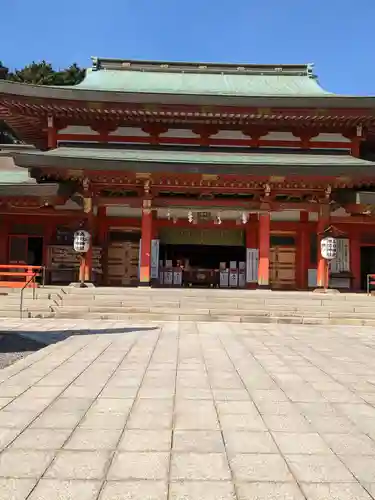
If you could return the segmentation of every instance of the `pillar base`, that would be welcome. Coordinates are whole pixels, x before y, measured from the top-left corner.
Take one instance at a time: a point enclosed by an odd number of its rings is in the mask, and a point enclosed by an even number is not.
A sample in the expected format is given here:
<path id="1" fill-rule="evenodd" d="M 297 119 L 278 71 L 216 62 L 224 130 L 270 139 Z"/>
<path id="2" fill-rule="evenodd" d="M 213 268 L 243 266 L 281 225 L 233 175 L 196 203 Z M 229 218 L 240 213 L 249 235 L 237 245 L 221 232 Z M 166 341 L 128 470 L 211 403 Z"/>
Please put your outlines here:
<path id="1" fill-rule="evenodd" d="M 138 287 L 145 288 L 151 288 L 151 282 L 140 282 L 138 285 Z"/>
<path id="2" fill-rule="evenodd" d="M 258 290 L 271 291 L 271 287 L 268 283 L 268 285 L 264 285 L 258 284 L 256 289 Z"/>
<path id="3" fill-rule="evenodd" d="M 79 288 L 94 288 L 95 286 L 93 283 L 84 281 L 86 282 L 82 283 L 83 282 L 73 282 L 69 284 L 70 287 Z"/>
<path id="4" fill-rule="evenodd" d="M 319 287 L 315 289 L 314 288 L 313 293 L 327 294 L 330 295 L 338 294 L 341 292 L 337 289 L 327 288 Z"/>

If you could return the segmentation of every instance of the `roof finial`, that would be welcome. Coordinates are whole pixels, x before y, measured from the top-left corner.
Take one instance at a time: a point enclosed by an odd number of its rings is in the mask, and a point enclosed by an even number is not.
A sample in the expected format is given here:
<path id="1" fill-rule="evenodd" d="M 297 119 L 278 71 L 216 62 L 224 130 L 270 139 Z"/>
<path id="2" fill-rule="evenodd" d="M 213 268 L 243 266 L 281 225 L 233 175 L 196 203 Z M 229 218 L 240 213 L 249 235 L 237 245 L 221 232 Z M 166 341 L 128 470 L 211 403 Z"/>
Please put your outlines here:
<path id="1" fill-rule="evenodd" d="M 314 63 L 308 63 L 307 66 L 307 71 L 308 75 L 313 75 Z"/>
<path id="2" fill-rule="evenodd" d="M 93 56 L 92 58 L 91 56 L 92 62 L 92 70 L 95 71 L 99 70 L 99 66 L 100 66 L 98 57 Z"/>

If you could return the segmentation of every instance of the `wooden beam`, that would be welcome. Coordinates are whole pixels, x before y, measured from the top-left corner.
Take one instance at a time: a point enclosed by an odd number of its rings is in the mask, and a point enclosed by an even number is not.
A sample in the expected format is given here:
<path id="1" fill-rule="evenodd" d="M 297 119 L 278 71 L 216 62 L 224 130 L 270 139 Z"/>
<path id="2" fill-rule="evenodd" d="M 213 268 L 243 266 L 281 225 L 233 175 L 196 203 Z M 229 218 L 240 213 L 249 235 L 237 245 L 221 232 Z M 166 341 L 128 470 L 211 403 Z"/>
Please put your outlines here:
<path id="1" fill-rule="evenodd" d="M 142 198 L 138 197 L 104 197 L 100 196 L 96 198 L 96 202 L 99 207 L 114 206 L 121 206 L 138 207 L 142 207 Z"/>

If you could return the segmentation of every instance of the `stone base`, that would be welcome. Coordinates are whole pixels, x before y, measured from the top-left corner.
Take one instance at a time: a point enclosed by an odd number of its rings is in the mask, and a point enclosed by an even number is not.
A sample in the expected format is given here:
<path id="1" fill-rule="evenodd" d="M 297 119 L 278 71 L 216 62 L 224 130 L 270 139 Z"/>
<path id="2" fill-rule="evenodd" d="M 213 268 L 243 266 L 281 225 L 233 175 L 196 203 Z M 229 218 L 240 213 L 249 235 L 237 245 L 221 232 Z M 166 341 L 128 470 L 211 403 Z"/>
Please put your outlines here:
<path id="1" fill-rule="evenodd" d="M 313 290 L 313 293 L 328 294 L 326 295 L 340 294 L 340 292 L 338 289 L 326 288 L 328 289 L 322 288 L 317 288 Z"/>
<path id="2" fill-rule="evenodd" d="M 85 283 L 79 282 L 73 282 L 68 286 L 76 288 L 95 288 L 95 286 L 93 283 L 89 282 L 83 282 Z"/>
<path id="3" fill-rule="evenodd" d="M 269 284 L 268 285 L 264 285 L 258 284 L 256 288 L 257 291 L 264 291 L 271 292 L 272 290 Z"/>

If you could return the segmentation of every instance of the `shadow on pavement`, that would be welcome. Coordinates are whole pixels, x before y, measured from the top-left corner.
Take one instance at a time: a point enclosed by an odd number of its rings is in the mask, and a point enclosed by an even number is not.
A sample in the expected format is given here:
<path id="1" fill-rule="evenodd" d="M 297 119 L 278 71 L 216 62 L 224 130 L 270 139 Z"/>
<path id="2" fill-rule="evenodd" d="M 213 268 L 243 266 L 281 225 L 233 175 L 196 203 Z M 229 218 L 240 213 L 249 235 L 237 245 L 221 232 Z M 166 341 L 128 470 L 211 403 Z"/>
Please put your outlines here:
<path id="1" fill-rule="evenodd" d="M 0 334 L 0 369 L 4 368 L 11 365 L 18 360 L 47 346 L 46 345 L 33 339 L 24 337 L 20 335 L 15 334 L 11 335 Z"/>
<path id="2" fill-rule="evenodd" d="M 34 340 L 23 337 L 17 334 L 9 335 L 5 335 L 2 331 L 0 334 L 0 353 L 26 352 L 34 352 L 44 347 L 44 345 Z"/>
<path id="3" fill-rule="evenodd" d="M 19 338 L 18 342 L 25 341 L 23 342 L 30 341 L 39 344 L 39 348 L 58 342 L 65 340 L 71 336 L 86 335 L 94 335 L 103 334 L 107 335 L 112 334 L 123 334 L 146 331 L 155 330 L 160 328 L 156 326 L 150 327 L 130 327 L 94 329 L 73 329 L 36 331 L 30 330 L 0 330 L 0 338 Z M 0 352 L 5 352 L 1 350 L 1 345 L 0 348 Z"/>

